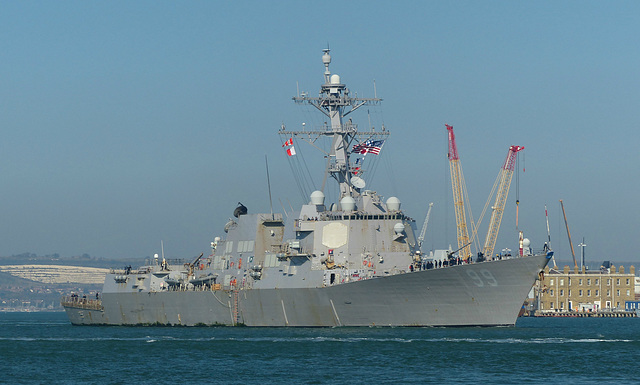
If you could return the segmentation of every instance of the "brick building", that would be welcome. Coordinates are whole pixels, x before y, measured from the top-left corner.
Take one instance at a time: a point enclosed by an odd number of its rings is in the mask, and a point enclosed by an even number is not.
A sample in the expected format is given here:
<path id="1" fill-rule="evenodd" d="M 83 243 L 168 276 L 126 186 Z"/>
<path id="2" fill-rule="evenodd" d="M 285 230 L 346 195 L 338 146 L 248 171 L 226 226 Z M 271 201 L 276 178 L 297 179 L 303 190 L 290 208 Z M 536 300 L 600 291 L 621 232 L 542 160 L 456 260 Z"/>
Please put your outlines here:
<path id="1" fill-rule="evenodd" d="M 539 312 L 595 311 L 604 310 L 624 310 L 626 301 L 635 301 L 635 267 L 631 266 L 627 274 L 623 266 L 617 268 L 612 265 L 607 268 L 603 267 L 596 271 L 587 271 L 584 267 L 580 270 L 577 266 L 571 271 L 568 265 L 561 271 L 555 269 L 545 268 L 543 277 L 538 288 L 539 296 Z"/>

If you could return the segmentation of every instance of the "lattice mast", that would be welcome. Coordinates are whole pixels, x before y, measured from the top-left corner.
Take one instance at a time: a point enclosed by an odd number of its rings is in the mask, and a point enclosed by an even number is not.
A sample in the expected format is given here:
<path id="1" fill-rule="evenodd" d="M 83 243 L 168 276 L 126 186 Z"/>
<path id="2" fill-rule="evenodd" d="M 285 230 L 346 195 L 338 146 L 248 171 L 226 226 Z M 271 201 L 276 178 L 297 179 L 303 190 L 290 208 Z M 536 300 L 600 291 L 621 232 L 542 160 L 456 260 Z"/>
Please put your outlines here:
<path id="1" fill-rule="evenodd" d="M 499 183 L 497 192 L 495 202 L 492 208 L 492 212 L 490 222 L 483 249 L 483 253 L 485 257 L 492 257 L 500 228 L 501 222 L 509 191 L 516 161 L 517 153 L 525 148 L 522 146 L 510 146 L 507 156 L 503 165 L 500 170 L 498 177 Z"/>
<path id="2" fill-rule="evenodd" d="M 280 135 L 291 135 L 308 142 L 316 147 L 315 142 L 321 137 L 332 137 L 331 149 L 324 154 L 328 159 L 326 170 L 325 179 L 327 175 L 333 177 L 338 183 L 340 190 L 340 199 L 346 196 L 359 197 L 361 187 L 355 186 L 352 181 L 355 169 L 350 163 L 350 152 L 349 147 L 356 138 L 386 138 L 389 134 L 383 126 L 381 131 L 358 131 L 357 126 L 350 121 L 342 121 L 346 116 L 365 105 L 377 105 L 383 100 L 377 97 L 371 98 L 363 98 L 351 96 L 348 88 L 341 81 L 340 76 L 329 71 L 331 60 L 328 49 L 324 49 L 322 60 L 325 68 L 324 75 L 324 83 L 321 87 L 318 97 L 311 97 L 304 94 L 292 98 L 297 103 L 305 103 L 313 106 L 325 115 L 330 121 L 329 125 L 320 130 L 302 131 L 291 131 L 284 129 L 280 130 Z M 323 181 L 323 191 L 325 186 Z"/>
<path id="3" fill-rule="evenodd" d="M 465 259 L 471 256 L 471 252 L 469 236 L 466 219 L 464 200 L 464 179 L 461 166 L 453 129 L 453 126 L 445 124 L 448 134 L 449 151 L 448 156 L 450 168 L 452 187 L 453 198 L 456 220 L 458 248 L 460 251 L 461 258 Z"/>
<path id="4" fill-rule="evenodd" d="M 433 205 L 433 203 L 429 203 L 427 212 L 424 223 L 419 236 L 418 239 L 418 247 L 421 247 L 424 241 L 429 220 L 431 212 Z"/>

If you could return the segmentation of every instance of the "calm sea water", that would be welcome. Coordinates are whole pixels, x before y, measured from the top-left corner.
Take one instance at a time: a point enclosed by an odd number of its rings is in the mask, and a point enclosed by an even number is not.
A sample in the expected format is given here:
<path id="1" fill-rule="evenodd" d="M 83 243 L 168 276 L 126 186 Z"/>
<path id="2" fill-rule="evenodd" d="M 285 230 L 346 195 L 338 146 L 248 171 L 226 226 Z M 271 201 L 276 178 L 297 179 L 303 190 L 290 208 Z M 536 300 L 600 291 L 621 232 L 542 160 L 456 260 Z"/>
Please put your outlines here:
<path id="1" fill-rule="evenodd" d="M 69 324 L 64 313 L 0 313 L 0 382 L 11 384 L 319 384 L 354 383 L 358 384 L 485 383 L 499 384 L 544 383 L 640 383 L 640 371 L 637 360 L 640 356 L 640 318 L 614 319 L 544 319 L 522 318 L 515 327 L 489 328 L 306 328 L 299 329 L 226 327 L 208 328 L 156 327 L 75 327 Z"/>

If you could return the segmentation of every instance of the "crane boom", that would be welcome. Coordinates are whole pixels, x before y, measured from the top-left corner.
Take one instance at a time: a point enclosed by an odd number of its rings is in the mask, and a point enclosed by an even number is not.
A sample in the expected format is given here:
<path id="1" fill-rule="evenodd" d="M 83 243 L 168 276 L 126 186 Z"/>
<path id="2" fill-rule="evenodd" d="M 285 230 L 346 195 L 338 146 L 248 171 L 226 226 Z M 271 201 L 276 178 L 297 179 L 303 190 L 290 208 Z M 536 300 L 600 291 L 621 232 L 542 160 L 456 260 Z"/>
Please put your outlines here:
<path id="1" fill-rule="evenodd" d="M 421 247 L 425 237 L 429 219 L 430 218 L 430 214 L 433 206 L 433 203 L 429 203 L 428 209 L 424 223 L 419 236 L 418 239 L 418 247 Z"/>
<path id="2" fill-rule="evenodd" d="M 493 254 L 498 235 L 505 206 L 515 166 L 515 160 L 518 152 L 524 149 L 524 146 L 510 146 L 507 156 L 503 165 L 500 170 L 498 175 L 499 185 L 496 194 L 495 204 L 492 208 L 491 218 L 490 220 L 489 229 L 487 233 L 483 250 L 483 254 L 487 257 L 491 257 Z"/>
<path id="3" fill-rule="evenodd" d="M 574 263 L 574 266 L 577 267 L 577 263 L 576 259 L 573 245 L 571 239 L 571 237 L 569 229 L 563 202 L 561 199 L 560 202 L 562 209 L 563 214 L 567 233 L 570 246 Z"/>
<path id="4" fill-rule="evenodd" d="M 453 199 L 456 219 L 458 247 L 461 251 L 462 258 L 465 259 L 471 256 L 469 237 L 466 221 L 463 190 L 464 186 L 464 179 L 457 149 L 453 127 L 445 123 L 448 134 L 449 149 L 448 156 L 450 168 L 452 187 Z"/>

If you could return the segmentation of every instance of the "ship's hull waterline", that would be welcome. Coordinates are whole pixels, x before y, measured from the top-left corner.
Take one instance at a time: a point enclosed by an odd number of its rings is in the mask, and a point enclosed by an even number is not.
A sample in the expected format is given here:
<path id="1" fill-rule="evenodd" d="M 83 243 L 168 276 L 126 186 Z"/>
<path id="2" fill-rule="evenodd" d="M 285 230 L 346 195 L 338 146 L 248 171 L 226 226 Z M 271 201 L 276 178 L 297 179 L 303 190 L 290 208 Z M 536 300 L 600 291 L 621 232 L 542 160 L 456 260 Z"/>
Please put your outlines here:
<path id="1" fill-rule="evenodd" d="M 73 325 L 175 325 L 192 326 L 241 324 L 246 326 L 277 327 L 394 326 L 489 326 L 514 325 L 523 302 L 540 272 L 549 261 L 546 255 L 453 266 L 348 283 L 324 288 L 272 289 L 186 291 L 174 291 L 131 293 L 103 293 L 101 310 L 64 306 Z"/>

